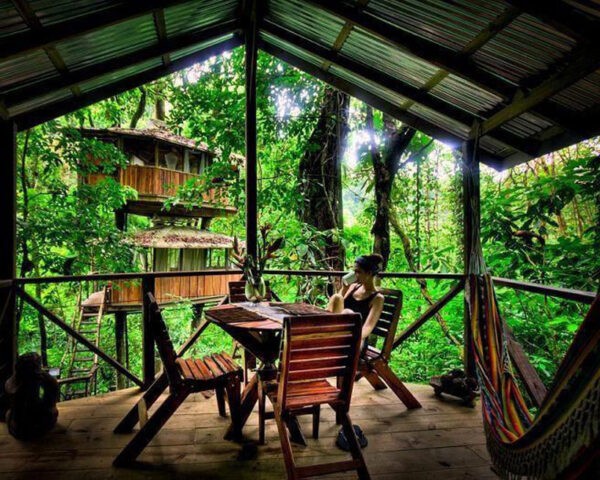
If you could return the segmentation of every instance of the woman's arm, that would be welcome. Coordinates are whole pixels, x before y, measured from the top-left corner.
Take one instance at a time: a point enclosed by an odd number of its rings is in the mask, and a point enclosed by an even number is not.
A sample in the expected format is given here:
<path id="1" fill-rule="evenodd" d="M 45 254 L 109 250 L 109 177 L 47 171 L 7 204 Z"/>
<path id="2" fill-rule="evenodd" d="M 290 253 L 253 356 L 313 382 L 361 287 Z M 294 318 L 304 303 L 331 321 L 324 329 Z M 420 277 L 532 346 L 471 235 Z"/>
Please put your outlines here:
<path id="1" fill-rule="evenodd" d="M 350 286 L 350 285 L 345 285 L 342 281 L 342 286 L 338 293 L 343 297 L 345 298 Z M 350 284 L 352 285 L 354 284 Z"/>
<path id="2" fill-rule="evenodd" d="M 361 336 L 363 340 L 367 338 L 372 332 L 380 317 L 383 310 L 384 298 L 382 294 L 378 294 L 372 301 L 367 319 L 364 324 L 362 328 L 362 332 Z"/>

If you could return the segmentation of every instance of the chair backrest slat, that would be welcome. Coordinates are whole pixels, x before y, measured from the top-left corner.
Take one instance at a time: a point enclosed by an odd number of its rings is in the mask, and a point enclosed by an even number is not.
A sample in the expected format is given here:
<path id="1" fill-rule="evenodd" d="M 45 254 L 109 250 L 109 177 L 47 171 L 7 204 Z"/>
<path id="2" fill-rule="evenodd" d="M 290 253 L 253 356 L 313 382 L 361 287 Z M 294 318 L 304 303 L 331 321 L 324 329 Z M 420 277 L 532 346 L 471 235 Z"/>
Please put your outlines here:
<path id="1" fill-rule="evenodd" d="M 158 351 L 162 361 L 164 369 L 170 384 L 172 386 L 180 382 L 182 378 L 176 362 L 177 355 L 171 340 L 165 323 L 162 317 L 160 308 L 155 298 L 151 293 L 147 293 L 150 306 L 152 331 Z"/>
<path id="2" fill-rule="evenodd" d="M 373 330 L 372 335 L 383 338 L 383 344 L 381 350 L 381 356 L 387 360 L 390 356 L 403 304 L 403 296 L 402 291 L 390 289 L 380 289 L 380 293 L 384 296 L 384 304 L 382 313 L 378 321 Z"/>
<path id="3" fill-rule="evenodd" d="M 349 405 L 355 373 L 357 368 L 361 336 L 361 320 L 359 314 L 329 314 L 327 315 L 311 315 L 295 317 L 285 317 L 282 352 L 281 357 L 278 401 L 282 409 L 286 406 L 288 386 L 296 382 L 326 379 L 330 377 L 337 377 L 341 378 L 339 400 L 342 404 Z M 310 399 L 307 399 L 307 405 L 310 405 Z"/>

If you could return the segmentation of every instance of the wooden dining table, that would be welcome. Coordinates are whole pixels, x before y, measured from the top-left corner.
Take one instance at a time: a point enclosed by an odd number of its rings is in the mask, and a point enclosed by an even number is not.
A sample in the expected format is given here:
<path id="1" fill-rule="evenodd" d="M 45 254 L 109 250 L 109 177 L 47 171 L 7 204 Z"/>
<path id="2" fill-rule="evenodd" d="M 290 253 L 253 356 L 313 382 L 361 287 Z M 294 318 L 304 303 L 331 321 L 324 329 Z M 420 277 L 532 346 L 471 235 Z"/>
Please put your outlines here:
<path id="1" fill-rule="evenodd" d="M 259 382 L 274 380 L 277 373 L 276 362 L 279 355 L 284 318 L 290 316 L 312 315 L 319 314 L 326 315 L 330 313 L 314 305 L 303 303 L 266 302 L 256 304 L 249 302 L 224 304 L 206 310 L 205 314 L 207 319 L 221 328 L 259 360 L 259 365 L 254 374 L 249 380 L 242 393 L 241 404 L 241 414 L 242 428 L 246 422 L 258 400 L 259 390 Z M 287 423 L 292 441 L 306 446 L 306 441 L 296 418 L 292 416 Z M 233 430 L 231 426 L 224 437 L 230 440 L 233 436 Z"/>

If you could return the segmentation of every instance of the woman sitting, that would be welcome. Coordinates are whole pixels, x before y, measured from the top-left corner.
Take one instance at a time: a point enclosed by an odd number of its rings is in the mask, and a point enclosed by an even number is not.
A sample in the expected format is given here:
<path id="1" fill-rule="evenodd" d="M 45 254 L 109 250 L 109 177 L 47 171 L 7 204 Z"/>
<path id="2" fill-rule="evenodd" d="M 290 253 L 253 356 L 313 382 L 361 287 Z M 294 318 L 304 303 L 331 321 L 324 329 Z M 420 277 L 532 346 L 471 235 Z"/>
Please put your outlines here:
<path id="1" fill-rule="evenodd" d="M 354 269 L 355 281 L 348 285 L 344 284 L 340 292 L 335 294 L 330 298 L 327 310 L 333 313 L 357 313 L 361 314 L 363 324 L 362 329 L 363 348 L 366 343 L 366 340 L 373 330 L 379 319 L 383 309 L 384 301 L 384 296 L 376 290 L 374 283 L 374 278 L 380 270 L 383 259 L 380 254 L 373 254 L 356 257 Z"/>

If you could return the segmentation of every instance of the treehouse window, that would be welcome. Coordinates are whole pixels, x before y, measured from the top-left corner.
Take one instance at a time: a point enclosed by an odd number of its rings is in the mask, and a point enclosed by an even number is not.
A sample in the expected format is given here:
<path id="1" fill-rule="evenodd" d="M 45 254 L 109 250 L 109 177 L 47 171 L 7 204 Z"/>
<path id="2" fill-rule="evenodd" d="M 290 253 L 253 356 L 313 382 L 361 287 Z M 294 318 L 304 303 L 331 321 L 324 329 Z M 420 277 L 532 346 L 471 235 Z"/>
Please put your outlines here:
<path id="1" fill-rule="evenodd" d="M 154 271 L 181 271 L 181 251 L 178 249 L 172 249 L 159 248 L 155 249 L 154 262 Z"/>
<path id="2" fill-rule="evenodd" d="M 205 268 L 206 250 L 200 249 L 185 249 L 182 253 L 182 270 L 186 271 L 199 270 Z"/>
<path id="3" fill-rule="evenodd" d="M 225 268 L 227 259 L 226 249 L 212 249 L 214 250 L 209 250 L 208 254 L 207 265 L 210 268 Z"/>

